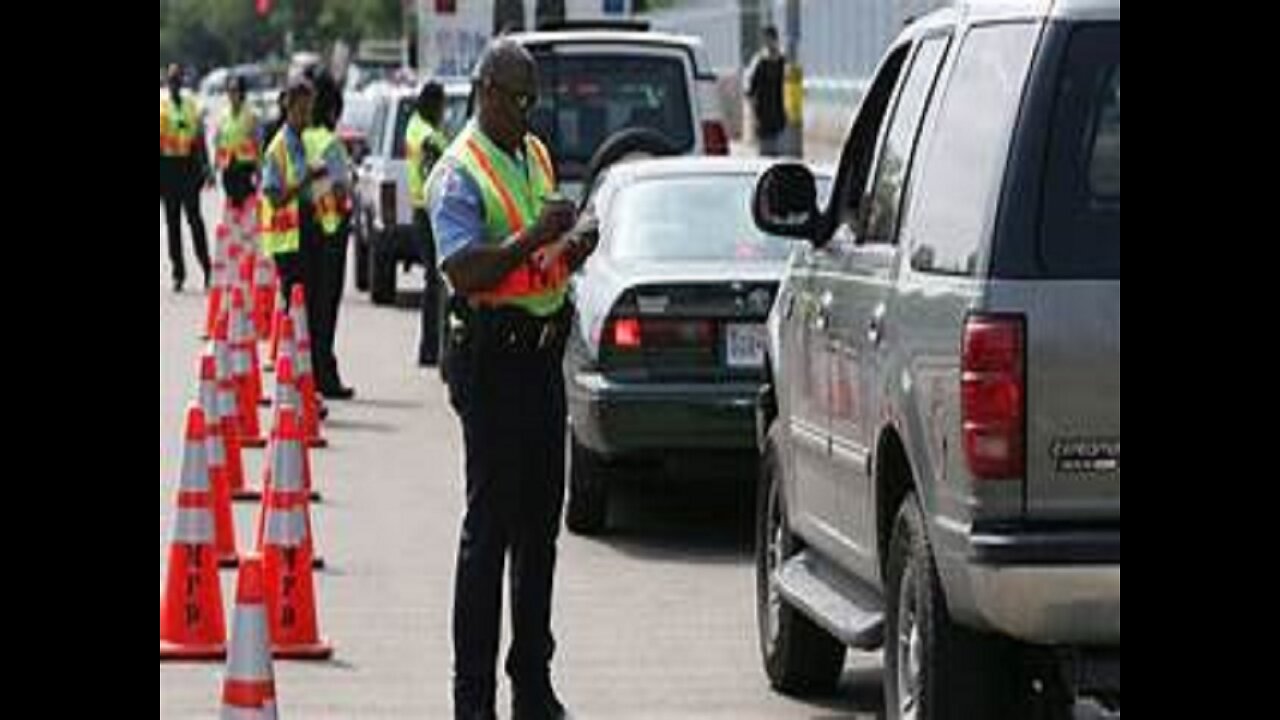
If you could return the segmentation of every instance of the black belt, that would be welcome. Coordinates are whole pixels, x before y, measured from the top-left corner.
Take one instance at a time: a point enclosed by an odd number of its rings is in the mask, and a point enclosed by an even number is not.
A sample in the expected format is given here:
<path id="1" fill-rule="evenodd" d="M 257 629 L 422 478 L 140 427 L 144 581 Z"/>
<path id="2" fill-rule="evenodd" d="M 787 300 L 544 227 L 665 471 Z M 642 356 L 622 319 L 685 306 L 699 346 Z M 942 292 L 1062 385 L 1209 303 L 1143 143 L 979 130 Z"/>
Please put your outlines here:
<path id="1" fill-rule="evenodd" d="M 480 352 L 499 352 L 515 354 L 531 354 L 551 351 L 558 352 L 562 349 L 570 327 L 572 309 L 568 303 L 555 314 L 545 317 L 538 317 L 516 308 L 471 307 L 462 302 L 462 308 L 455 308 L 455 312 L 464 327 L 464 331 Z"/>

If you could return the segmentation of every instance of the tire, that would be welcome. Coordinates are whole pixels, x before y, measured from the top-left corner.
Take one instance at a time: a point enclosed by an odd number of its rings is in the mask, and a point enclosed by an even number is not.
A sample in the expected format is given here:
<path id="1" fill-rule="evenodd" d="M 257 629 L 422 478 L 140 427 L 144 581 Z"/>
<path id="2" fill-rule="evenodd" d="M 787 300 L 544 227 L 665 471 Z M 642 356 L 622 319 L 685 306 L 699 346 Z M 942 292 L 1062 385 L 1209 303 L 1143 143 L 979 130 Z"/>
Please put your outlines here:
<path id="1" fill-rule="evenodd" d="M 634 156 L 659 157 L 671 157 L 679 154 L 679 150 L 670 139 L 663 134 L 654 130 L 645 128 L 633 128 L 620 131 L 609 137 L 596 152 L 588 164 L 585 177 L 583 198 L 584 202 L 591 196 L 603 172 L 619 161 Z"/>
<path id="2" fill-rule="evenodd" d="M 1012 641 L 963 628 L 951 620 L 927 536 L 924 515 L 914 495 L 909 495 L 898 515 L 891 543 L 888 570 L 888 616 L 885 681 L 887 717 L 897 720 L 969 720 L 980 718 L 1019 720 L 1031 717 L 1028 692 L 1023 692 L 1016 645 Z"/>
<path id="3" fill-rule="evenodd" d="M 397 265 L 394 256 L 387 246 L 391 244 L 391 238 L 371 236 L 369 276 L 372 303 L 377 306 L 389 306 L 394 304 L 396 300 Z"/>
<path id="4" fill-rule="evenodd" d="M 757 564 L 757 613 L 761 655 L 766 673 L 774 690 L 798 697 L 833 693 L 842 673 L 847 655 L 847 647 L 781 598 L 772 580 L 777 568 L 804 548 L 790 530 L 781 478 L 782 466 L 778 458 L 777 425 L 771 431 L 763 458 L 757 513 L 756 556 Z"/>
<path id="5" fill-rule="evenodd" d="M 571 456 L 569 466 L 569 494 L 566 511 L 566 524 L 571 533 L 582 536 L 597 536 L 605 532 L 608 522 L 608 481 L 605 464 L 598 457 L 579 442 L 576 435 L 571 432 Z"/>
<path id="6" fill-rule="evenodd" d="M 357 218 L 356 222 L 362 227 L 355 235 L 355 270 L 354 274 L 356 290 L 360 292 L 369 292 L 371 285 L 369 237 L 363 219 Z"/>

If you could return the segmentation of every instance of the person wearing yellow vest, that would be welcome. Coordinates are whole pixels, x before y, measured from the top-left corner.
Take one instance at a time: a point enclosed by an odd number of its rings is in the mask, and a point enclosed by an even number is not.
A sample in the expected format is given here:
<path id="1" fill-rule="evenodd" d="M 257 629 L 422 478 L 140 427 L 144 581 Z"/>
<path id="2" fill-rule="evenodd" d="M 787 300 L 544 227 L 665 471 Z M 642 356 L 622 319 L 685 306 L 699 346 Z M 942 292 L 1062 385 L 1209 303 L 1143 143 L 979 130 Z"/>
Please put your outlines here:
<path id="1" fill-rule="evenodd" d="M 440 276 L 436 261 L 435 245 L 426 208 L 425 181 L 437 162 L 444 154 L 448 146 L 448 139 L 440 129 L 443 121 L 445 106 L 445 93 L 442 85 L 432 81 L 425 84 L 419 94 L 415 110 L 407 126 L 405 142 L 409 190 L 416 232 L 418 237 L 425 276 L 425 287 L 422 304 L 422 330 L 419 352 L 419 366 L 430 367 L 438 365 L 441 345 L 440 328 L 444 301 Z"/>
<path id="2" fill-rule="evenodd" d="M 537 70 L 533 57 L 516 42 L 502 38 L 490 46 L 480 62 L 476 84 L 478 116 L 450 145 L 428 180 L 428 204 L 440 265 L 454 293 L 449 320 L 449 340 L 444 361 L 451 402 L 463 426 L 466 449 L 466 502 L 458 557 L 454 606 L 454 702 L 456 719 L 485 720 L 496 718 L 495 695 L 504 565 L 510 557 L 512 642 L 504 668 L 511 681 L 514 720 L 557 720 L 569 716 L 552 687 L 551 666 L 555 645 L 550 627 L 557 540 L 564 503 L 566 415 L 562 359 L 572 311 L 566 297 L 568 277 L 594 250 L 597 239 L 586 224 L 579 224 L 572 204 L 556 195 L 555 169 L 548 148 L 529 132 L 529 117 L 537 98 Z"/>
<path id="3" fill-rule="evenodd" d="M 289 82 L 285 92 L 285 110 L 284 123 L 269 144 L 263 157 L 260 213 L 262 250 L 274 261 L 280 281 L 280 291 L 286 307 L 290 301 L 293 287 L 304 282 L 301 235 L 302 206 L 310 202 L 310 181 L 322 174 L 308 169 L 302 134 L 309 124 L 315 92 L 309 82 L 299 77 Z"/>
<path id="4" fill-rule="evenodd" d="M 311 318 L 313 366 L 315 370 L 317 389 L 327 400 L 348 400 L 354 398 L 355 391 L 342 383 L 334 350 L 337 322 L 345 280 L 352 177 L 351 163 L 344 146 L 334 132 L 342 112 L 342 96 L 337 84 L 326 72 L 314 77 L 315 95 L 312 124 L 303 134 L 308 167 L 321 174 L 311 182 L 311 203 L 302 213 L 302 239 L 309 314 Z"/>
<path id="5" fill-rule="evenodd" d="M 206 289 L 211 279 L 206 231 L 201 212 L 200 195 L 209 175 L 209 170 L 201 112 L 194 100 L 183 93 L 182 69 L 175 64 L 168 68 L 168 94 L 160 100 L 160 178 L 161 196 L 164 202 L 174 292 L 181 292 L 187 279 L 181 239 L 182 212 L 186 213 L 196 256 L 204 273 Z"/>
<path id="6" fill-rule="evenodd" d="M 228 90 L 229 106 L 219 121 L 215 141 L 215 162 L 222 175 L 223 188 L 229 203 L 238 210 L 254 194 L 260 154 L 260 128 L 256 116 L 246 104 L 247 80 L 242 76 L 236 76 L 231 79 Z"/>

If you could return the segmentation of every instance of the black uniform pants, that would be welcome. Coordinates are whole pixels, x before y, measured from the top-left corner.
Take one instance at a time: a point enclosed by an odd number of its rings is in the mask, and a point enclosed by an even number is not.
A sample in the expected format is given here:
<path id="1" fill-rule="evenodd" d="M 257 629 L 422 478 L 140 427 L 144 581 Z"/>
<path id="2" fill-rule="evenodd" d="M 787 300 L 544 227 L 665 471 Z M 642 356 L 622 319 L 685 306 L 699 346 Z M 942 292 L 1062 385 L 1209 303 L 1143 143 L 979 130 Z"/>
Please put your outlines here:
<path id="1" fill-rule="evenodd" d="M 185 282 L 187 276 L 182 243 L 181 220 L 185 211 L 192 238 L 196 257 L 206 277 L 210 274 L 211 268 L 206 231 L 200 205 L 201 182 L 199 169 L 194 159 L 170 159 L 161 160 L 162 198 L 164 203 L 172 277 L 175 282 Z"/>
<path id="2" fill-rule="evenodd" d="M 493 705 L 501 618 L 504 568 L 509 570 L 513 638 L 505 668 L 516 687 L 541 688 L 547 682 L 555 645 L 551 629 L 553 578 L 564 499 L 566 412 L 562 360 L 568 315 L 557 316 L 549 333 L 546 324 L 517 312 L 499 314 L 488 311 L 471 313 L 446 357 L 452 403 L 462 422 L 466 451 L 466 507 L 458 554 L 453 623 L 455 654 L 455 705 L 457 717 L 467 717 Z"/>
<path id="3" fill-rule="evenodd" d="M 440 360 L 441 337 L 445 302 L 443 296 L 442 288 L 443 284 L 436 260 L 437 256 L 435 243 L 427 212 L 423 209 L 414 209 L 414 221 L 420 256 L 423 263 L 425 275 L 425 286 L 421 309 L 422 316 L 419 355 L 419 365 L 424 366 L 435 366 Z"/>

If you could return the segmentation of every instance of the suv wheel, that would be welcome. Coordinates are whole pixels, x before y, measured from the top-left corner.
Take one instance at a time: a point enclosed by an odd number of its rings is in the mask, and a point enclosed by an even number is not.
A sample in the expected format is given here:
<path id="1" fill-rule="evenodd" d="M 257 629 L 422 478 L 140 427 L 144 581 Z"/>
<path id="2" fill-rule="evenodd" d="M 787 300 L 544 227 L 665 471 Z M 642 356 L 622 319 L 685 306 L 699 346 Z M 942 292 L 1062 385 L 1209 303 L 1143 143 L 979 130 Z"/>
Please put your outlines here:
<path id="1" fill-rule="evenodd" d="M 925 529 L 925 518 L 915 497 L 909 495 L 898 515 L 890 550 L 887 593 L 889 604 L 885 678 L 887 716 L 896 720 L 971 720 L 975 718 L 1030 718 L 1023 696 L 1015 643 L 1003 638 L 979 633 L 957 625 L 949 616 Z"/>
<path id="2" fill-rule="evenodd" d="M 771 432 L 763 459 L 757 518 L 757 611 L 761 652 L 767 674 L 774 689 L 790 695 L 827 694 L 834 691 L 844 667 L 848 648 L 782 599 L 775 579 L 777 571 L 803 548 L 790 531 L 783 488 L 775 425 Z"/>

